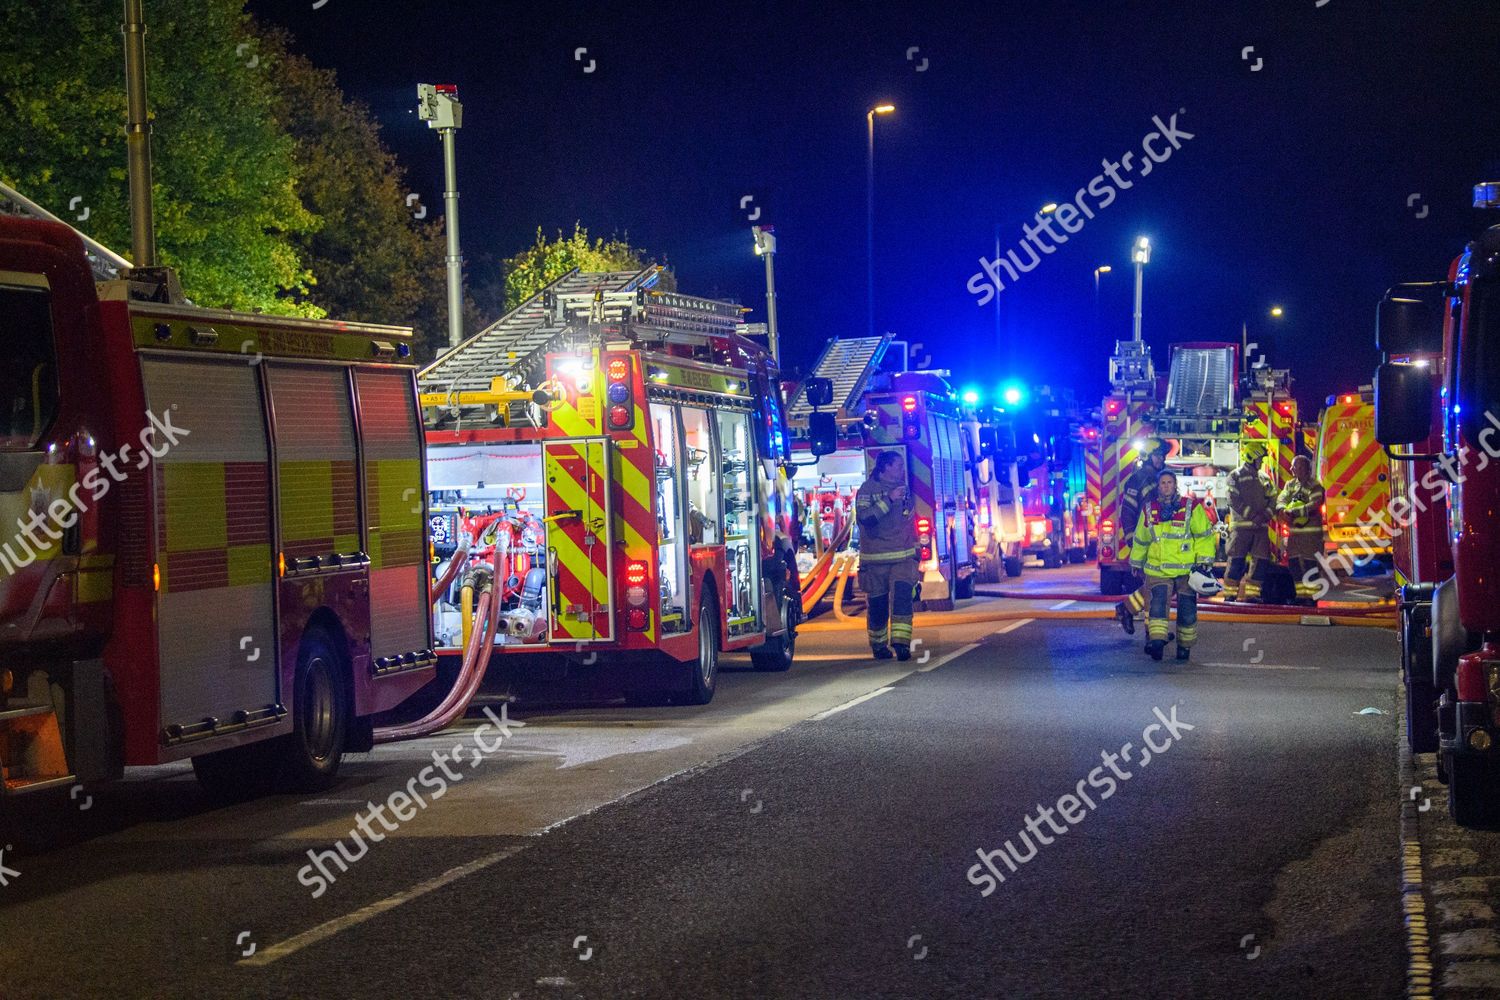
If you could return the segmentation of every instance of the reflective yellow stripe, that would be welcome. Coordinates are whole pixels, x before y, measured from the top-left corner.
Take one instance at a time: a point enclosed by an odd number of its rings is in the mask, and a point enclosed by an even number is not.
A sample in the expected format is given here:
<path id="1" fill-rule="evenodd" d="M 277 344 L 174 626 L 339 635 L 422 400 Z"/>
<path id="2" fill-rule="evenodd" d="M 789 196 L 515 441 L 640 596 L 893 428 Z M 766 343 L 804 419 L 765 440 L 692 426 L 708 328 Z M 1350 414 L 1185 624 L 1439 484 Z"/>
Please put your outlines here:
<path id="1" fill-rule="evenodd" d="M 916 555 L 916 549 L 913 547 L 890 552 L 869 553 L 861 552 L 860 557 L 863 562 L 878 563 L 895 562 L 905 559 L 913 559 Z"/>

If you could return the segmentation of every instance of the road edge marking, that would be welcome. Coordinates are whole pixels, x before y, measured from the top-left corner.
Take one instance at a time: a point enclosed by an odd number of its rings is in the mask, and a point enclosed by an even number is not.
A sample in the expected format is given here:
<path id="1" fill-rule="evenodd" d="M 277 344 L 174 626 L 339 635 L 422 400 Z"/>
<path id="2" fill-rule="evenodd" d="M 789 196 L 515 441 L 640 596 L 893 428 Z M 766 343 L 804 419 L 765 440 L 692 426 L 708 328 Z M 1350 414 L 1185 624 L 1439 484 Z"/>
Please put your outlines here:
<path id="1" fill-rule="evenodd" d="M 246 958 L 239 960 L 235 965 L 249 967 L 270 965 L 307 947 L 332 937 L 352 927 L 372 919 L 451 883 L 489 867 L 526 850 L 531 844 L 516 844 L 454 868 L 440 875 L 352 912 L 318 925 Z"/>
<path id="2" fill-rule="evenodd" d="M 1397 692 L 1396 730 L 1398 749 L 1398 775 L 1401 793 L 1399 832 L 1401 848 L 1401 902 L 1407 949 L 1406 995 L 1411 1000 L 1433 1000 L 1436 969 L 1433 964 L 1432 946 L 1423 874 L 1423 857 L 1419 832 L 1420 819 L 1416 803 L 1406 792 L 1416 785 L 1414 764 L 1406 738 L 1407 726 L 1404 687 Z"/>
<path id="3" fill-rule="evenodd" d="M 884 686 L 809 717 L 809 721 L 816 721 L 824 719 L 888 692 L 893 690 L 893 686 Z"/>

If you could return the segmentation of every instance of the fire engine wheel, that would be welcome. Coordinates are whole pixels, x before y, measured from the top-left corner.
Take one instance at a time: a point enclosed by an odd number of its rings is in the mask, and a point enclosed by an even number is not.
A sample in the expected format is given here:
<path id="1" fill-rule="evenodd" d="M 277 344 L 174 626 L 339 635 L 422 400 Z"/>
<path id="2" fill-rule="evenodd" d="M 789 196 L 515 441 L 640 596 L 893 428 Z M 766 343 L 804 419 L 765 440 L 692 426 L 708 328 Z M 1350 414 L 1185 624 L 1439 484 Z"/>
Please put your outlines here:
<path id="1" fill-rule="evenodd" d="M 1003 561 L 1003 566 L 1006 577 L 1013 578 L 1021 576 L 1023 569 L 1023 561 L 1021 557 L 1017 556 L 1013 557 L 1006 557 Z"/>
<path id="2" fill-rule="evenodd" d="M 1489 830 L 1500 829 L 1500 774 L 1488 758 L 1468 755 L 1445 754 L 1449 759 L 1448 807 L 1451 816 L 1458 825 L 1468 828 Z"/>
<path id="3" fill-rule="evenodd" d="M 783 672 L 791 667 L 794 659 L 796 638 L 795 628 L 800 618 L 800 603 L 789 593 L 783 598 L 781 612 L 783 621 L 790 623 L 788 631 L 782 635 L 767 640 L 763 651 L 751 653 L 752 666 L 755 670 L 765 672 Z"/>
<path id="4" fill-rule="evenodd" d="M 1071 564 L 1083 564 L 1086 560 L 1085 550 L 1082 548 L 1070 548 L 1067 552 L 1067 561 Z"/>
<path id="5" fill-rule="evenodd" d="M 333 784 L 345 749 L 349 730 L 349 703 L 345 671 L 336 647 L 325 632 L 313 630 L 303 636 L 295 682 L 294 732 L 279 742 L 280 757 L 277 784 L 282 790 L 304 792 L 325 790 Z"/>
<path id="6" fill-rule="evenodd" d="M 712 699 L 716 688 L 720 629 L 718 601 L 712 591 L 706 590 L 700 606 L 698 626 L 698 657 L 696 662 L 689 665 L 690 681 L 688 689 L 681 697 L 682 704 L 707 705 Z"/>

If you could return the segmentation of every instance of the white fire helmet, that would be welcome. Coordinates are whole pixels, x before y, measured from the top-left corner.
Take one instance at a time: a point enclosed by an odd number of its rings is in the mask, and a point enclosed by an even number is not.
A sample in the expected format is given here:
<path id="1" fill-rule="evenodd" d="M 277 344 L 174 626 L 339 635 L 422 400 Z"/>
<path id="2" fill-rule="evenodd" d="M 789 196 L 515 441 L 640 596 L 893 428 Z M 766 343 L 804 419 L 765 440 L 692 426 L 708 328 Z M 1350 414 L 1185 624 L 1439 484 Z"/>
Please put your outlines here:
<path id="1" fill-rule="evenodd" d="M 1212 573 L 1201 568 L 1194 568 L 1189 575 L 1188 584 L 1193 591 L 1200 596 L 1209 597 L 1219 593 L 1222 589 L 1222 584 Z"/>

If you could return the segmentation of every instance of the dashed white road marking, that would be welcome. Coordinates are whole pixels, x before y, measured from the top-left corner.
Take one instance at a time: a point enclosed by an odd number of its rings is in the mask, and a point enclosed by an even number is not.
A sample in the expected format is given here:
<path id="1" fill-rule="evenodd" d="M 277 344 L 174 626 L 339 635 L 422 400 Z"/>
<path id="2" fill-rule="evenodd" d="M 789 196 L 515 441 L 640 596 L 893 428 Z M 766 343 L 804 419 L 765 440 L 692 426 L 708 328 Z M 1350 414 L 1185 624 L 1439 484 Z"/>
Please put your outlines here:
<path id="1" fill-rule="evenodd" d="M 1070 599 L 1068 600 L 1064 600 L 1050 607 L 1048 610 L 1062 610 L 1076 603 L 1076 600 Z"/>
<path id="2" fill-rule="evenodd" d="M 892 686 L 886 686 L 857 697 L 827 710 L 818 713 L 810 717 L 810 721 L 816 721 L 826 718 L 893 690 Z"/>
<path id="3" fill-rule="evenodd" d="M 1288 670 L 1311 671 L 1321 670 L 1319 666 L 1307 665 L 1252 663 L 1206 662 L 1201 666 L 1240 669 L 1265 670 Z"/>
<path id="4" fill-rule="evenodd" d="M 353 912 L 327 922 L 270 947 L 238 962 L 239 966 L 264 966 L 270 964 L 429 893 L 460 879 L 492 866 L 524 850 L 530 845 L 523 844 L 511 846 L 452 869 L 436 877 Z"/>
<path id="5" fill-rule="evenodd" d="M 981 643 L 976 641 L 942 656 L 925 665 L 917 667 L 917 672 L 929 672 L 977 648 Z"/>

